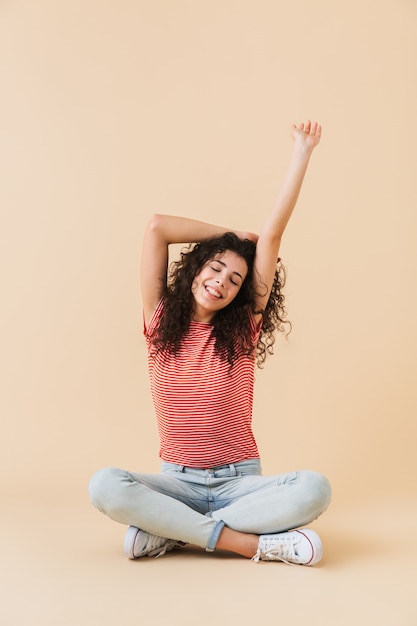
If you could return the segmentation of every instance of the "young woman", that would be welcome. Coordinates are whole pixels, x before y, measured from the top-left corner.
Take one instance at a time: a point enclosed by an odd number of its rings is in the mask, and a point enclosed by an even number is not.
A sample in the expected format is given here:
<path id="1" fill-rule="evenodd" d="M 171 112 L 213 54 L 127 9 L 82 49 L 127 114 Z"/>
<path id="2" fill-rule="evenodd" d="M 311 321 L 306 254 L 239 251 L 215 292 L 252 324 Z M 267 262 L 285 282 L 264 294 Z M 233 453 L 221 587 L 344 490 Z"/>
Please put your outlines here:
<path id="1" fill-rule="evenodd" d="M 303 527 L 326 510 L 330 500 L 330 487 L 326 478 L 317 472 L 303 471 L 266 477 L 262 475 L 259 454 L 251 426 L 255 364 L 262 364 L 274 341 L 274 332 L 285 329 L 285 314 L 281 289 L 283 281 L 277 260 L 281 239 L 298 197 L 311 154 L 320 141 L 321 126 L 310 121 L 291 127 L 294 147 L 288 170 L 274 206 L 257 236 L 181 217 L 154 215 L 149 221 L 144 238 L 141 274 L 145 336 L 147 344 L 151 391 L 159 429 L 162 470 L 160 474 L 144 474 L 109 468 L 97 472 L 90 481 L 90 493 L 93 504 L 112 519 L 128 526 L 123 552 L 130 558 L 156 556 L 189 543 L 210 551 L 221 549 L 255 560 L 275 560 L 308 565 L 316 564 L 322 556 L 321 540 L 314 531 Z M 190 242 L 190 246 L 173 266 L 167 277 L 169 244 Z"/>

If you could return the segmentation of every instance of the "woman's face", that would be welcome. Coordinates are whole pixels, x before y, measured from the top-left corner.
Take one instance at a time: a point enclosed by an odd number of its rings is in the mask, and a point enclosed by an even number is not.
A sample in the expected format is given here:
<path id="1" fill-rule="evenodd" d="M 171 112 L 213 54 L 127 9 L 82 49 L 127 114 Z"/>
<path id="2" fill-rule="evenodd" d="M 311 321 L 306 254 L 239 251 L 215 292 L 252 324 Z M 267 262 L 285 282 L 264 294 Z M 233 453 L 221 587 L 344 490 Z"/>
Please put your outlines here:
<path id="1" fill-rule="evenodd" d="M 195 277 L 193 282 L 191 290 L 194 297 L 194 320 L 204 322 L 210 322 L 218 310 L 225 308 L 236 296 L 240 289 L 246 277 L 248 269 L 245 259 L 234 252 L 228 250 L 223 253 L 218 254 L 206 263 Z"/>

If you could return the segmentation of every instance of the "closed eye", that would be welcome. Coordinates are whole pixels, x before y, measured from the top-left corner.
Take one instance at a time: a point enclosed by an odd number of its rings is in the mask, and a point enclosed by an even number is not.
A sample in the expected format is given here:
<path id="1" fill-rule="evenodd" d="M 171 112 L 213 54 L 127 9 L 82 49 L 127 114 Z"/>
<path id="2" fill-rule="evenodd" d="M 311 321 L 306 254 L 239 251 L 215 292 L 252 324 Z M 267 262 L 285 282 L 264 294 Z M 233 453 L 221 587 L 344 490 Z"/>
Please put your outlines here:
<path id="1" fill-rule="evenodd" d="M 221 266 L 220 268 L 216 265 L 211 265 L 210 268 L 214 271 L 219 273 L 222 271 L 223 267 L 227 267 L 226 266 L 222 261 L 218 260 L 216 260 L 216 264 L 217 263 Z M 240 287 L 242 283 L 241 283 L 239 279 L 239 282 L 235 281 L 231 276 L 230 278 L 230 282 L 235 286 L 236 286 Z M 243 283 L 243 279 L 241 276 L 238 272 L 233 272 L 233 276 L 235 275 L 239 277 L 242 281 Z"/>

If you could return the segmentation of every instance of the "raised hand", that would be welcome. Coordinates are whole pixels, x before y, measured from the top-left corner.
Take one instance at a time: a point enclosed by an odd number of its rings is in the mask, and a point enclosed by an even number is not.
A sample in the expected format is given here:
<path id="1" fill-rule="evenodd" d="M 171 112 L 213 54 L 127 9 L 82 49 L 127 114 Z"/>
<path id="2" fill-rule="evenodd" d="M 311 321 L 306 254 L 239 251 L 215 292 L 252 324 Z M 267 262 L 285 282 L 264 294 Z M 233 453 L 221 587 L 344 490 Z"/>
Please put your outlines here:
<path id="1" fill-rule="evenodd" d="M 308 120 L 308 121 L 304 123 L 302 122 L 297 125 L 296 124 L 292 124 L 291 135 L 295 142 L 301 146 L 312 149 L 318 145 L 320 141 L 321 137 L 322 127 L 316 122 L 312 122 Z"/>

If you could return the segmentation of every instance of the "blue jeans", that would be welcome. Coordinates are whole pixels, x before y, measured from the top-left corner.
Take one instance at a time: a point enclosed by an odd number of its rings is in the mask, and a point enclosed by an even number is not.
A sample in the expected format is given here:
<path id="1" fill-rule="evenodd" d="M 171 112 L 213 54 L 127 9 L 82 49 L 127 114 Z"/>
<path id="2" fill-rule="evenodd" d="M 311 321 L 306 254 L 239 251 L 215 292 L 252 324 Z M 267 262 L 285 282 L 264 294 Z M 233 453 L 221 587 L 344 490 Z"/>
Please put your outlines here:
<path id="1" fill-rule="evenodd" d="M 93 503 L 99 510 L 117 522 L 138 527 L 152 534 L 197 545 L 209 551 L 213 551 L 224 526 L 245 533 L 265 534 L 285 531 L 303 526 L 317 518 L 329 506 L 331 490 L 327 479 L 317 472 L 303 471 L 271 476 L 263 476 L 259 459 L 253 459 L 209 469 L 194 469 L 171 463 L 162 462 L 161 474 L 148 474 L 136 473 L 114 468 L 105 468 L 94 474 L 90 482 L 90 496 Z"/>

